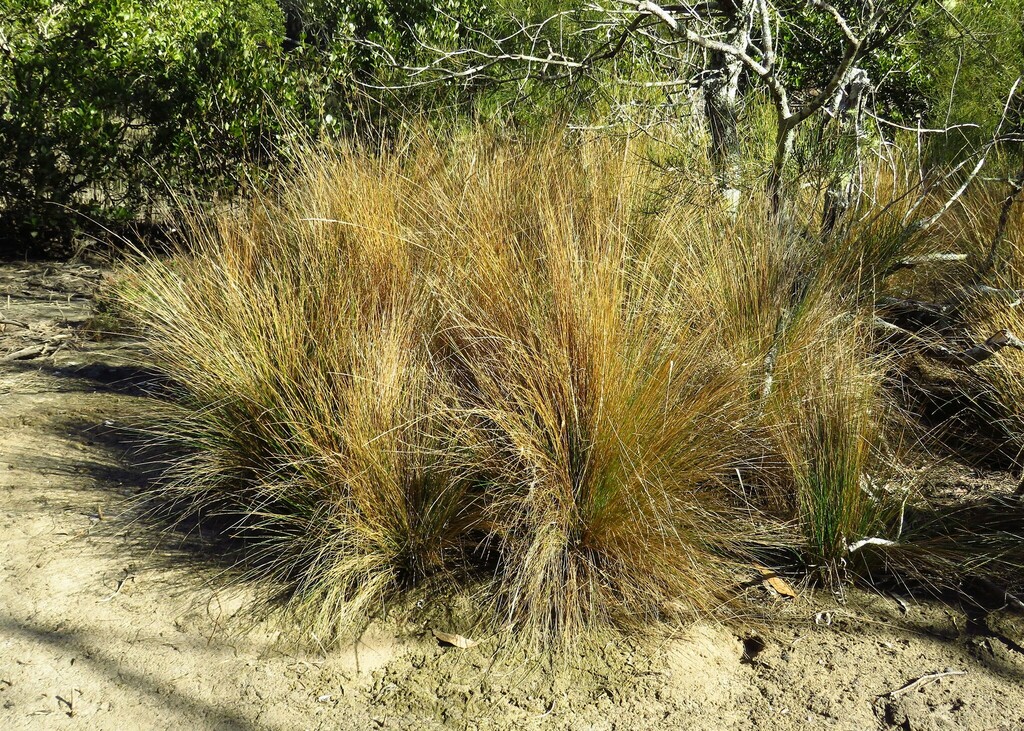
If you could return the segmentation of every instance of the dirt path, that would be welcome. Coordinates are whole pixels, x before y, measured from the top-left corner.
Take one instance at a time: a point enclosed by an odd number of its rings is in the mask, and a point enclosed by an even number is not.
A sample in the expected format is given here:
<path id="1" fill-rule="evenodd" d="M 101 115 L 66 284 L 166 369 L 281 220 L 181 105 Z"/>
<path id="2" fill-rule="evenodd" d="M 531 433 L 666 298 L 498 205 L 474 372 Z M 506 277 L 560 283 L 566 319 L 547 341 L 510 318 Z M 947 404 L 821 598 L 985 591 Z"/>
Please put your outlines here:
<path id="1" fill-rule="evenodd" d="M 0 318 L 16 323 L 0 326 L 0 528 L 0 729 L 375 729 L 798 729 L 1024 729 L 1024 621 L 1004 611 L 987 617 L 987 632 L 968 632 L 968 619 L 954 607 L 855 594 L 842 606 L 802 597 L 787 608 L 788 623 L 745 643 L 734 629 L 698 626 L 654 646 L 622 642 L 581 660 L 573 673 L 555 678 L 530 664 L 495 660 L 493 640 L 469 651 L 443 648 L 422 628 L 373 627 L 357 645 L 332 652 L 296 651 L 272 626 L 244 619 L 248 588 L 227 589 L 215 557 L 178 547 L 184 536 L 159 538 L 153 527 L 131 520 L 124 501 L 146 485 L 146 470 L 125 452 L 125 424 L 147 409 L 146 374 L 133 366 L 139 355 L 125 339 L 94 340 L 83 335 L 92 313 L 91 295 L 101 274 L 87 267 L 30 265 L 0 267 Z"/>

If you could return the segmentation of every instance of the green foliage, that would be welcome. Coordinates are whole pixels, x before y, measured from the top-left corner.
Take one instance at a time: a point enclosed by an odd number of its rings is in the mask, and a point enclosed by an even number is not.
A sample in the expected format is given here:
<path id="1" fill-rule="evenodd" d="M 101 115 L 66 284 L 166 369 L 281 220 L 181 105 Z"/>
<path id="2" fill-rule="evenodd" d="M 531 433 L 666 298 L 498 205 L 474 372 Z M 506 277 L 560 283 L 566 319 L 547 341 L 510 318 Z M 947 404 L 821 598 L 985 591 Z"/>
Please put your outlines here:
<path id="1" fill-rule="evenodd" d="M 802 0 L 783 0 L 777 4 L 778 11 L 790 22 L 781 25 L 779 41 L 789 82 L 796 90 L 823 89 L 842 58 L 844 37 L 841 29 L 829 13 L 814 8 Z M 896 119 L 910 119 L 927 108 L 928 100 L 926 89 L 930 77 L 927 65 L 922 63 L 921 48 L 914 40 L 914 34 L 895 33 L 894 38 L 873 48 L 858 64 L 868 72 L 875 87 L 873 102 L 881 113 Z M 842 0 L 833 3 L 855 30 L 870 12 L 860 0 Z M 898 23 L 906 12 L 919 4 L 917 0 L 898 0 L 885 3 L 891 25 Z M 906 28 L 913 21 L 918 32 L 939 22 L 934 13 L 919 12 L 906 19 Z"/>
<path id="2" fill-rule="evenodd" d="M 220 4 L 181 0 L 161 0 L 157 2 L 76 0 L 57 5 L 44 0 L 7 0 L 2 28 L 6 42 L 0 61 L 0 233 L 7 248 L 28 238 L 43 246 L 53 240 L 63 242 L 83 220 L 68 210 L 106 222 L 131 220 L 151 194 L 165 185 L 216 187 L 242 158 L 257 155 L 273 100 L 264 91 L 280 87 L 281 65 L 268 50 L 280 45 L 282 28 L 275 6 L 266 0 L 241 0 Z"/>
<path id="3" fill-rule="evenodd" d="M 438 48 L 450 48 L 463 39 L 466 29 L 481 26 L 487 19 L 487 6 L 460 0 L 442 0 L 435 2 L 424 0 L 402 0 L 393 3 L 377 0 L 355 3 L 344 0 L 281 0 L 291 42 L 305 41 L 321 49 L 328 50 L 354 66 L 369 70 L 381 59 L 374 52 L 375 48 L 388 52 L 388 60 L 402 62 L 416 59 L 423 44 Z"/>
<path id="4" fill-rule="evenodd" d="M 306 3 L 303 17 L 309 22 L 308 43 L 287 44 L 284 14 L 273 0 L 110 0 L 77 0 L 56 4 L 46 0 L 0 0 L 0 251 L 42 253 L 66 248 L 74 230 L 136 221 L 172 191 L 201 191 L 205 197 L 233 188 L 262 162 L 278 157 L 292 131 L 315 135 L 342 127 L 361 113 L 356 81 L 396 76 L 391 63 L 412 63 L 422 45 L 453 45 L 462 27 L 459 17 L 479 18 L 484 10 L 456 0 L 448 3 Z M 406 106 L 412 99 L 391 94 L 376 101 Z"/>
<path id="5" fill-rule="evenodd" d="M 1014 81 L 1024 73 L 1024 0 L 985 0 L 978 2 L 947 2 L 951 22 L 921 35 L 923 61 L 930 70 L 928 89 L 930 104 L 928 116 L 931 126 L 951 124 L 974 124 L 976 128 L 961 128 L 938 140 L 937 151 L 950 155 L 988 140 L 999 121 Z"/>

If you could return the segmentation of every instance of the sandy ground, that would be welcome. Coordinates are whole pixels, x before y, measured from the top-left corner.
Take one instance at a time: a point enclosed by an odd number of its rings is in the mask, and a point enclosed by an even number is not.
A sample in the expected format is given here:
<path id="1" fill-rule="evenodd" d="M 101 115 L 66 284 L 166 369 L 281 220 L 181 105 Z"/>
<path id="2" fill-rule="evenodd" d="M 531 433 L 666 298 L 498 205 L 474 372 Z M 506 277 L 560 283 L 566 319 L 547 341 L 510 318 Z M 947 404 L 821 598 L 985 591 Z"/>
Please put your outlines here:
<path id="1" fill-rule="evenodd" d="M 427 627 L 372 626 L 358 643 L 332 651 L 297 649 L 280 627 L 250 620 L 244 610 L 256 587 L 228 587 L 215 545 L 196 535 L 169 534 L 134 518 L 125 501 L 146 487 L 151 472 L 129 448 L 127 424 L 147 410 L 146 372 L 132 365 L 141 355 L 126 339 L 87 337 L 99 270 L 65 265 L 7 265 L 0 267 L 0 318 L 23 324 L 0 325 L 0 729 L 678 729 L 1024 729 L 1024 620 L 1004 609 L 972 621 L 956 606 L 854 592 L 842 603 L 806 592 L 784 606 L 785 620 L 767 630 L 696 626 L 655 642 L 621 641 L 569 664 L 572 672 L 549 673 L 540 659 L 496 657 L 493 638 L 467 651 L 440 645 L 431 635 Z M 765 602 L 785 603 L 765 590 Z"/>

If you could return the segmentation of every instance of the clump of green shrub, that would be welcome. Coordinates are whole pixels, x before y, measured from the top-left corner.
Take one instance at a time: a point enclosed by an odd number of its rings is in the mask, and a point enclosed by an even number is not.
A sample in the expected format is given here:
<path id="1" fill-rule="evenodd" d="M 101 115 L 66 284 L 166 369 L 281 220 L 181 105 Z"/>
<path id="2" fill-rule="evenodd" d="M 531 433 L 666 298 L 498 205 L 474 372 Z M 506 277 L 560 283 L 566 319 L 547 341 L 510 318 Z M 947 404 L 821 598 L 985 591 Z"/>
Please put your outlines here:
<path id="1" fill-rule="evenodd" d="M 214 189 L 232 174 L 240 160 L 256 156 L 273 100 L 262 91 L 279 86 L 280 67 L 270 49 L 280 45 L 282 30 L 274 2 L 262 0 L 217 4 L 186 0 L 94 2 L 87 0 L 56 4 L 39 0 L 28 0 L 11 9 L 2 22 L 5 47 L 0 60 L 0 246 L 11 254 L 20 249 L 61 252 L 74 228 L 90 228 L 90 219 L 103 223 L 133 221 L 167 185 Z"/>
<path id="2" fill-rule="evenodd" d="M 419 4 L 393 9 L 380 4 L 355 5 L 328 2 L 284 3 L 290 24 L 275 0 L 159 0 L 69 1 L 27 0 L 6 6 L 0 18 L 0 256 L 67 254 L 73 233 L 166 223 L 171 191 L 209 199 L 261 179 L 266 168 L 284 160 L 294 134 L 314 137 L 352 128 L 357 120 L 380 123 L 379 105 L 402 107 L 415 103 L 412 94 L 389 93 L 377 100 L 364 86 L 400 80 L 402 64 L 412 63 L 424 43 L 444 47 L 483 11 L 464 3 L 452 3 L 441 12 L 435 5 Z"/>

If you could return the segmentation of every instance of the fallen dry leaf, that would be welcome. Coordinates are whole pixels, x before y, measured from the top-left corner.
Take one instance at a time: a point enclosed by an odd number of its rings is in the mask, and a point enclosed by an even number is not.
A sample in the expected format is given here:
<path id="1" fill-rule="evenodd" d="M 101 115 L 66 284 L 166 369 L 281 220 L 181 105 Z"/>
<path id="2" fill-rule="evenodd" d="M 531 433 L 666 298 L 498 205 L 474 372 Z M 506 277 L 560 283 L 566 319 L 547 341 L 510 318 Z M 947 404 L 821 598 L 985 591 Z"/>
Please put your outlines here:
<path id="1" fill-rule="evenodd" d="M 756 568 L 762 577 L 764 585 L 772 590 L 784 598 L 795 598 L 797 594 L 793 587 L 786 581 L 780 577 L 772 570 L 762 566 L 757 566 Z"/>
<path id="2" fill-rule="evenodd" d="M 432 632 L 436 639 L 443 643 L 463 649 L 471 648 L 480 643 L 476 641 L 458 634 L 452 634 L 434 629 Z"/>

